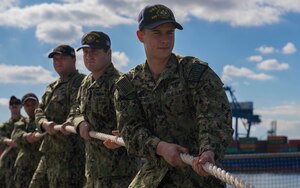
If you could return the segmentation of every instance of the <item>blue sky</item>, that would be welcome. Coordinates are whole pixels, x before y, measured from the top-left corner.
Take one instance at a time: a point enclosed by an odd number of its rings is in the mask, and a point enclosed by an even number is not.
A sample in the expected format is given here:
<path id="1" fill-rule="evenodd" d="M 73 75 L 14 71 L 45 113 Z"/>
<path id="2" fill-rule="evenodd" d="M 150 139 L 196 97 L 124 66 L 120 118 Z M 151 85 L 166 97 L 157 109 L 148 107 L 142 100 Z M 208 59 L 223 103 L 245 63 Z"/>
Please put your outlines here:
<path id="1" fill-rule="evenodd" d="M 178 54 L 195 56 L 207 62 L 222 79 L 224 83 L 232 88 L 238 101 L 252 101 L 254 105 L 254 113 L 260 115 L 262 122 L 252 127 L 251 135 L 262 139 L 266 137 L 271 121 L 277 121 L 277 135 L 285 135 L 292 139 L 300 139 L 300 88 L 298 83 L 300 79 L 300 36 L 300 0 L 250 0 L 246 1 L 234 0 L 223 1 L 219 0 L 173 0 L 157 1 L 135 0 L 62 0 L 50 1 L 2 0 L 0 8 L 0 122 L 5 121 L 9 118 L 8 102 L 11 95 L 15 95 L 20 98 L 27 92 L 34 92 L 41 98 L 47 84 L 55 80 L 57 75 L 53 69 L 51 59 L 47 59 L 48 52 L 57 45 L 61 43 L 67 43 L 76 48 L 80 45 L 81 36 L 85 33 L 94 30 L 106 32 L 112 40 L 113 62 L 121 71 L 126 72 L 138 64 L 143 63 L 145 58 L 143 47 L 139 42 L 135 34 L 137 27 L 137 15 L 142 8 L 149 3 L 161 3 L 170 7 L 173 11 L 177 20 L 183 25 L 184 30 L 176 32 L 176 40 L 174 50 Z M 77 55 L 77 67 L 81 72 L 88 73 L 83 65 L 81 51 Z M 240 132 L 245 132 L 243 126 L 239 127 Z M 22 115 L 26 115 L 23 110 Z"/>

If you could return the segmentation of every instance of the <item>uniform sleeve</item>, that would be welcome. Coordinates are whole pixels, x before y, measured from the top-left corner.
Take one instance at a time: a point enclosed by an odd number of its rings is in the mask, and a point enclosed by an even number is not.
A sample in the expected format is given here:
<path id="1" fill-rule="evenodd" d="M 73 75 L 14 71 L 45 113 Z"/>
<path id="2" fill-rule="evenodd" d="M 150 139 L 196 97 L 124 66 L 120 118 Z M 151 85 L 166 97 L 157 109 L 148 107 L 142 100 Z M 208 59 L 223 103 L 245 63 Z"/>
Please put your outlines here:
<path id="1" fill-rule="evenodd" d="M 28 143 L 24 136 L 27 132 L 25 131 L 26 129 L 26 125 L 25 121 L 19 121 L 15 123 L 14 129 L 12 133 L 11 137 L 14 143 L 17 144 L 18 148 L 24 148 L 28 145 L 30 145 L 30 143 Z"/>
<path id="2" fill-rule="evenodd" d="M 71 110 L 73 106 L 76 106 L 78 101 L 77 100 L 79 95 L 78 94 L 82 81 L 84 77 L 84 75 L 80 74 L 78 74 L 74 79 L 72 82 L 71 91 L 70 90 L 70 95 L 69 100 L 70 108 Z M 69 116 L 70 116 L 71 111 L 70 109 Z"/>
<path id="3" fill-rule="evenodd" d="M 49 92 L 45 92 L 40 103 L 39 104 L 38 108 L 35 111 L 35 120 L 37 127 L 37 128 L 40 132 L 44 132 L 45 131 L 42 127 L 42 125 L 44 121 L 48 121 L 48 119 L 47 119 L 44 111 L 45 109 L 46 98 L 48 98 L 48 93 Z M 47 91 L 47 89 L 45 90 Z"/>
<path id="4" fill-rule="evenodd" d="M 77 94 L 76 100 L 72 106 L 70 112 L 68 120 L 71 122 L 75 129 L 76 130 L 78 130 L 78 127 L 81 122 L 84 121 L 84 116 L 82 110 L 83 108 L 81 106 L 81 98 L 83 87 L 80 87 Z"/>
<path id="5" fill-rule="evenodd" d="M 157 145 L 160 141 L 160 139 L 154 136 L 147 128 L 147 122 L 143 116 L 143 113 L 140 107 L 138 99 L 136 98 L 134 94 L 124 95 L 117 86 L 115 93 L 115 104 L 117 113 L 118 129 L 121 130 L 121 135 L 123 138 L 127 149 L 129 154 L 133 154 L 140 157 L 149 158 L 154 160 L 158 158 L 156 154 L 156 149 Z"/>
<path id="6" fill-rule="evenodd" d="M 0 126 L 0 145 L 4 145 L 4 139 L 6 138 L 5 133 L 5 123 L 1 123 Z"/>
<path id="7" fill-rule="evenodd" d="M 196 109 L 196 117 L 197 123 L 199 127 L 199 154 L 205 151 L 210 150 L 214 151 L 217 160 L 223 157 L 227 146 L 232 140 L 232 135 L 233 131 L 231 121 L 231 109 L 225 92 L 223 88 L 223 84 L 217 75 L 209 67 L 203 75 L 198 83 L 194 83 L 194 89 L 192 89 L 192 98 L 194 105 Z"/>
<path id="8" fill-rule="evenodd" d="M 86 79 L 88 77 L 81 74 L 75 80 L 73 84 L 73 89 L 72 93 L 70 97 L 71 102 L 70 103 L 72 104 L 70 110 L 68 121 L 71 122 L 75 129 L 76 131 L 81 122 L 84 121 L 84 118 L 81 105 L 82 104 L 81 100 L 81 96 L 83 95 L 84 84 Z"/>

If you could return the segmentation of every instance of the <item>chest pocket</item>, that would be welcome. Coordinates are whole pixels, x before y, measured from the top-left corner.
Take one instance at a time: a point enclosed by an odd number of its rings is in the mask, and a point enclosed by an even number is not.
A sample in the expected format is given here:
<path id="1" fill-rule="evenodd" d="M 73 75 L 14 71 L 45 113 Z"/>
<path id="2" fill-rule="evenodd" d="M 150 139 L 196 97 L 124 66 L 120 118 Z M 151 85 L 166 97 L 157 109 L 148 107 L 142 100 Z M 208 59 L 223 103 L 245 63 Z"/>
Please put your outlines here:
<path id="1" fill-rule="evenodd" d="M 55 117 L 50 118 L 53 119 L 57 119 L 64 118 L 68 115 L 69 111 L 68 99 L 67 94 L 67 85 L 65 84 L 63 85 L 62 85 L 54 91 L 53 95 L 52 93 L 51 101 L 49 101 L 48 108 L 48 116 L 54 115 Z"/>
<path id="2" fill-rule="evenodd" d="M 180 82 L 180 80 L 176 80 L 175 82 L 170 83 L 166 89 L 167 90 L 163 93 L 161 99 L 162 97 L 161 103 L 162 101 L 162 108 L 164 112 L 170 115 L 180 116 L 188 112 L 189 108 L 188 96 L 188 92 L 184 86 L 184 83 Z"/>
<path id="3" fill-rule="evenodd" d="M 104 111 L 109 109 L 104 109 L 108 107 L 109 103 L 109 98 L 104 92 L 99 89 L 93 89 L 91 92 L 91 96 L 90 100 L 91 110 L 93 113 L 97 113 L 106 112 Z"/>
<path id="4" fill-rule="evenodd" d="M 160 99 L 158 102 L 155 98 L 155 93 L 150 93 L 144 94 L 146 93 L 141 94 L 141 93 L 137 95 L 139 95 L 139 100 L 140 98 L 141 105 L 146 116 L 146 117 L 150 118 L 155 115 L 154 111 L 155 112 L 159 110 L 159 106 L 157 105 L 160 103 Z"/>

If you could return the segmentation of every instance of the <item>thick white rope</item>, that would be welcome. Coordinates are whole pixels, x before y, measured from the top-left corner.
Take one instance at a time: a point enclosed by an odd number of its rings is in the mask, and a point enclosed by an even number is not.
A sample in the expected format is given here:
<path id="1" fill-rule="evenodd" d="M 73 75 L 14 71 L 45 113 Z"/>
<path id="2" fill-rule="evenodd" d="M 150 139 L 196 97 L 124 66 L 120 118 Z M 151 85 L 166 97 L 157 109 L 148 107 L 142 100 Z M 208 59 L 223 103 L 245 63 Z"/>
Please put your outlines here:
<path id="1" fill-rule="evenodd" d="M 235 177 L 228 172 L 212 164 L 207 162 L 202 166 L 204 170 L 213 176 L 237 188 L 254 188 L 254 186 L 246 183 L 242 180 Z M 186 154 L 181 154 L 180 156 L 182 160 L 183 161 L 187 164 L 191 165 L 192 167 L 192 162 L 194 158 L 193 156 Z"/>
<path id="2" fill-rule="evenodd" d="M 89 134 L 90 137 L 100 140 L 105 141 L 103 140 L 109 139 L 113 141 L 115 143 L 121 146 L 124 146 L 125 148 L 125 144 L 122 138 L 120 137 L 115 136 L 111 135 L 98 132 L 92 131 L 90 131 Z M 65 127 L 66 131 L 67 131 L 71 133 L 77 134 L 77 133 L 74 127 L 72 126 L 67 126 Z M 61 130 L 62 125 L 55 125 L 54 128 L 54 130 L 58 131 Z"/>
<path id="3" fill-rule="evenodd" d="M 246 183 L 242 180 L 241 180 L 222 169 L 212 164 L 207 162 L 202 166 L 205 171 L 215 177 L 235 187 L 236 188 L 253 188 L 255 187 L 251 185 Z M 124 140 L 120 137 L 115 136 L 98 132 L 92 131 L 89 132 L 90 137 L 104 141 L 104 140 L 109 139 L 121 146 L 125 146 Z M 191 166 L 192 166 L 192 162 L 194 158 L 193 156 L 186 154 L 181 154 L 180 156 L 182 160 L 182 161 Z M 76 131 L 74 127 L 70 126 L 66 126 L 66 130 L 69 132 L 77 134 L 76 133 Z M 56 131 L 61 129 L 61 125 L 57 125 L 53 127 Z"/>

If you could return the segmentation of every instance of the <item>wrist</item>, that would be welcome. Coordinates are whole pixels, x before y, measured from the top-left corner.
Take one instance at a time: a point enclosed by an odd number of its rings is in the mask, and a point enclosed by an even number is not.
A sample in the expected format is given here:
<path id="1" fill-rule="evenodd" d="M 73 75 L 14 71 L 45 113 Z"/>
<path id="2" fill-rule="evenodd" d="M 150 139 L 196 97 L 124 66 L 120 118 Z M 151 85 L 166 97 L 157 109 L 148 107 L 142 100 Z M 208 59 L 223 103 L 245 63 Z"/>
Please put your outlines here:
<path id="1" fill-rule="evenodd" d="M 157 155 L 162 156 L 162 154 L 165 149 L 164 150 L 166 143 L 167 145 L 167 142 L 161 141 L 159 141 L 156 148 L 156 153 Z"/>

